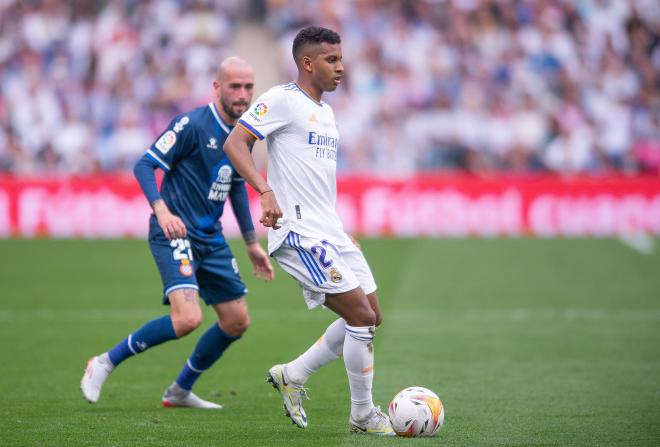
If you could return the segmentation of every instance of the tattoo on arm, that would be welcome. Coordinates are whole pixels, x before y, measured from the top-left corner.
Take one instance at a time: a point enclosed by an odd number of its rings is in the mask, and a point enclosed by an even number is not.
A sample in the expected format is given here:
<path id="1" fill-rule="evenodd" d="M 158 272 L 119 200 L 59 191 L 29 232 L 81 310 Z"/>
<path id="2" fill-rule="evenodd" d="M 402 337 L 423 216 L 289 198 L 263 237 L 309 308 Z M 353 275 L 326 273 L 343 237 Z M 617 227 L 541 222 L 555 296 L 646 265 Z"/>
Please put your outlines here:
<path id="1" fill-rule="evenodd" d="M 197 300 L 198 294 L 197 290 L 195 289 L 189 288 L 182 289 L 182 291 L 184 296 L 184 300 L 187 302 L 194 302 Z"/>

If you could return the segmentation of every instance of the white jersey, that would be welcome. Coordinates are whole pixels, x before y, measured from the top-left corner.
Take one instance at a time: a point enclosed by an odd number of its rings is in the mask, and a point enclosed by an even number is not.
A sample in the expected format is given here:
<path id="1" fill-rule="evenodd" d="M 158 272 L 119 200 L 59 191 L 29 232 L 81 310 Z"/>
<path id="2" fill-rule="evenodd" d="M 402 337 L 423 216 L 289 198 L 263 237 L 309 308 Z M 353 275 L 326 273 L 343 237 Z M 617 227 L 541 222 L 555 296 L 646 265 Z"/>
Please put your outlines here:
<path id="1" fill-rule="evenodd" d="M 350 241 L 345 232 L 336 210 L 336 167 L 339 136 L 332 109 L 327 103 L 317 102 L 306 94 L 296 83 L 292 83 L 274 87 L 263 94 L 250 109 L 245 112 L 239 121 L 241 126 L 259 140 L 267 139 L 268 163 L 268 181 L 283 212 L 283 226 L 277 230 L 270 229 L 268 249 L 271 254 L 280 247 L 290 231 L 312 238 L 325 239 L 336 245 L 343 245 Z"/>

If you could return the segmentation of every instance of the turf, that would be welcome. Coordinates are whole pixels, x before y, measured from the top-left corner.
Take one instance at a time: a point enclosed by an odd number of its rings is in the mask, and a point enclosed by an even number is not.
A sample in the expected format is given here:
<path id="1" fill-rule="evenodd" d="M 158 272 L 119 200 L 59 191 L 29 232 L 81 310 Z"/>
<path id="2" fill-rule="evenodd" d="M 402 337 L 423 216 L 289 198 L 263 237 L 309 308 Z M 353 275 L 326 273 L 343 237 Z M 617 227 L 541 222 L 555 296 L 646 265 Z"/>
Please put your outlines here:
<path id="1" fill-rule="evenodd" d="M 158 275 L 144 241 L 0 241 L 0 285 L 0 446 L 339 446 L 343 445 L 406 446 L 446 445 L 451 446 L 660 446 L 660 254 L 642 255 L 615 240 L 520 240 L 375 240 L 362 242 L 378 281 L 385 323 L 376 336 L 375 400 L 384 407 L 400 388 L 419 384 L 439 393 L 447 411 L 445 427 L 435 439 L 376 439 L 347 433 L 349 398 L 343 364 L 337 361 L 318 372 L 308 383 L 311 399 L 305 403 L 311 426 L 305 431 L 294 428 L 282 414 L 278 395 L 263 380 L 270 365 L 290 359 L 314 341 L 333 317 L 328 310 L 307 311 L 296 284 L 278 268 L 276 281 L 266 284 L 252 279 L 240 242 L 232 243 L 250 289 L 251 329 L 195 387 L 200 396 L 222 402 L 226 408 L 219 412 L 163 409 L 159 402 L 161 394 L 175 377 L 199 335 L 163 345 L 126 362 L 111 375 L 99 404 L 92 406 L 81 399 L 78 385 L 86 358 L 106 349 L 147 320 L 167 311 L 160 304 Z M 206 325 L 214 321 L 211 310 L 205 310 Z"/>

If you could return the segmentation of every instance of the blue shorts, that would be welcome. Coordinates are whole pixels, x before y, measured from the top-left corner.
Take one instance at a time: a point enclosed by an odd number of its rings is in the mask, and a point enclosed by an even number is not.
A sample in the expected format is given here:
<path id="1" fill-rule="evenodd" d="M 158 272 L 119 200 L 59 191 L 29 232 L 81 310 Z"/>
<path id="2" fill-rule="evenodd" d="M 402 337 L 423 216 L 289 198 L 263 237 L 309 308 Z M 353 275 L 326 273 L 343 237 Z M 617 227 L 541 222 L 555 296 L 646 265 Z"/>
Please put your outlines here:
<path id="1" fill-rule="evenodd" d="M 198 290 L 200 296 L 208 306 L 240 298 L 247 293 L 247 288 L 241 279 L 237 263 L 229 246 L 225 243 L 219 245 L 199 244 L 188 238 L 172 240 L 167 240 L 161 228 L 151 218 L 149 237 L 150 248 L 160 273 L 163 285 L 163 304 L 169 304 L 168 294 L 176 289 L 191 288 Z"/>

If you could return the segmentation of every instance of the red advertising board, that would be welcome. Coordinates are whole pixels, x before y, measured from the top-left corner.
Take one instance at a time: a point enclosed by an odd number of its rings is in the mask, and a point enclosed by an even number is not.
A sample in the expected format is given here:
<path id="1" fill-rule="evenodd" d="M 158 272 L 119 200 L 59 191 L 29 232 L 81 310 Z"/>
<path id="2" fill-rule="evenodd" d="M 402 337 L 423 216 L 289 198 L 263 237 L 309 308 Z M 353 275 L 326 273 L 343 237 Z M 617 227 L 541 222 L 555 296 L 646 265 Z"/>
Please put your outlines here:
<path id="1" fill-rule="evenodd" d="M 614 236 L 635 233 L 660 234 L 660 178 L 614 176 L 565 178 L 550 176 L 507 177 L 503 176 L 479 177 L 457 175 L 453 176 L 418 176 L 402 178 L 350 177 L 339 179 L 337 207 L 348 233 L 372 236 L 485 237 L 531 235 L 544 237 L 563 236 Z M 42 236 L 60 238 L 78 237 L 96 238 L 143 237 L 147 234 L 147 219 L 150 210 L 136 182 L 130 175 L 110 174 L 90 177 L 60 177 L 33 179 L 0 176 L 0 237 L 29 237 Z M 239 233 L 233 214 L 228 213 L 223 219 L 226 235 L 233 236 Z M 259 214 L 259 198 L 251 193 L 252 211 L 257 222 Z M 257 224 L 262 235 L 265 230 Z"/>

